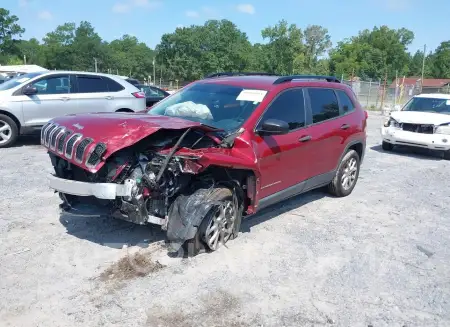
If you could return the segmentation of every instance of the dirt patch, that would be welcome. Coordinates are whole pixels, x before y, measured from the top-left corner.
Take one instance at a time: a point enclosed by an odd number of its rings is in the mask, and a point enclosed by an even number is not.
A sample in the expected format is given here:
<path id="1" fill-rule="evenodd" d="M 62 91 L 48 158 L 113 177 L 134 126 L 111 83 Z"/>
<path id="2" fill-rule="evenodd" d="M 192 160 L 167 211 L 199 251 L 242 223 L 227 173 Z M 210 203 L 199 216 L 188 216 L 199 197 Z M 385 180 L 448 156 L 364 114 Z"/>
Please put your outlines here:
<path id="1" fill-rule="evenodd" d="M 147 326 L 152 327 L 186 327 L 195 326 L 202 327 L 206 326 L 227 327 L 247 327 L 260 325 L 254 317 L 247 319 L 239 316 L 241 305 L 238 298 L 226 291 L 222 290 L 218 290 L 200 298 L 202 304 L 200 308 L 180 307 L 164 308 L 156 305 L 147 311 Z"/>
<path id="2" fill-rule="evenodd" d="M 157 261 L 152 261 L 150 255 L 139 252 L 133 254 L 125 256 L 118 261 L 114 263 L 100 274 L 99 279 L 102 281 L 120 281 L 132 279 L 138 277 L 143 277 L 149 274 L 157 271 L 165 267 Z"/>

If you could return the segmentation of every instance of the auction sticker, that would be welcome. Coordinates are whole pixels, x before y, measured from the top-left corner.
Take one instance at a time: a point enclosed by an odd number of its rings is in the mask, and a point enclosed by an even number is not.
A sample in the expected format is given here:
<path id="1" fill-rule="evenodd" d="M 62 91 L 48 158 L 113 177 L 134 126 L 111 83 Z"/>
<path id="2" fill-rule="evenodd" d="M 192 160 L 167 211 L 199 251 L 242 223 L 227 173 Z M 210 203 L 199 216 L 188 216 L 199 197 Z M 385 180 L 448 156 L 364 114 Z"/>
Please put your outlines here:
<path id="1" fill-rule="evenodd" d="M 243 89 L 236 99 L 238 101 L 242 101 L 259 102 L 257 103 L 262 102 L 262 101 L 267 93 L 267 91 L 263 90 L 257 90 Z"/>

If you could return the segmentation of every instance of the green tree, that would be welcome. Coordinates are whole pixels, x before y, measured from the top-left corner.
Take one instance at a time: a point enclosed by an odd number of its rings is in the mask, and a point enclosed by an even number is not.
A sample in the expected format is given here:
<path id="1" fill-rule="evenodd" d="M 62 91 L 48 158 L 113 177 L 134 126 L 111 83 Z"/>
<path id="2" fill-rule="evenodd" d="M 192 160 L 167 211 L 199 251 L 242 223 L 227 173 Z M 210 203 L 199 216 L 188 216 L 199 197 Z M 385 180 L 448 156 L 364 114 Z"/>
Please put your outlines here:
<path id="1" fill-rule="evenodd" d="M 333 73 L 349 75 L 353 72 L 357 75 L 365 79 L 369 78 L 374 79 L 383 78 L 386 73 L 390 79 L 395 77 L 396 72 L 400 75 L 408 75 L 409 71 L 410 56 L 407 50 L 407 46 L 410 45 L 414 37 L 412 32 L 404 28 L 396 30 L 388 28 L 386 25 L 379 27 L 375 27 L 371 30 L 363 30 L 356 36 L 339 43 L 336 48 L 331 51 L 330 56 L 330 67 Z"/>
<path id="2" fill-rule="evenodd" d="M 20 53 L 17 47 L 18 40 L 25 31 L 17 22 L 19 20 L 17 16 L 11 15 L 9 11 L 3 8 L 0 8 L 0 61 L 7 61 L 9 56 L 16 56 Z"/>
<path id="3" fill-rule="evenodd" d="M 132 76 L 141 79 L 146 79 L 153 74 L 153 59 L 155 55 L 154 51 L 148 47 L 145 43 L 140 42 L 136 37 L 128 35 L 123 35 L 120 39 L 112 41 L 109 45 L 112 59 L 110 63 L 110 67 L 113 72 L 118 72 L 122 75 Z"/>
<path id="4" fill-rule="evenodd" d="M 47 69 L 68 69 L 72 66 L 73 62 L 73 58 L 71 48 L 72 43 L 74 42 L 76 27 L 76 23 L 65 23 L 65 24 L 58 26 L 54 31 L 47 33 L 45 37 L 43 38 L 44 44 L 43 43 L 44 48 L 45 64 Z"/>
<path id="5" fill-rule="evenodd" d="M 436 50 L 432 57 L 432 72 L 435 78 L 450 78 L 450 39 L 449 41 L 445 41 L 440 44 Z"/>
<path id="6" fill-rule="evenodd" d="M 311 25 L 306 28 L 304 33 L 305 41 L 305 46 L 306 66 L 309 71 L 315 71 L 318 63 L 319 57 L 323 55 L 326 51 L 330 49 L 332 45 L 331 37 L 328 33 L 327 29 L 321 26 L 317 25 Z M 320 71 L 324 71 L 324 66 L 322 61 L 321 68 L 317 67 Z"/>
<path id="7" fill-rule="evenodd" d="M 162 65 L 171 73 L 169 77 L 173 79 L 188 80 L 192 80 L 200 78 L 206 74 L 223 71 L 243 71 L 250 67 L 250 58 L 252 47 L 245 33 L 241 32 L 233 23 L 227 20 L 209 20 L 202 26 L 194 26 L 183 28 L 177 28 L 174 33 L 167 34 L 163 35 L 160 44 L 156 47 L 157 55 L 157 62 Z"/>
<path id="8" fill-rule="evenodd" d="M 22 59 L 25 55 L 26 64 L 34 64 L 42 66 L 46 65 L 45 64 L 45 55 L 44 51 L 45 49 L 39 42 L 36 38 L 32 38 L 29 40 L 22 40 L 18 43 L 18 47 Z"/>
<path id="9" fill-rule="evenodd" d="M 304 53 L 303 34 L 300 28 L 299 28 L 294 24 L 289 25 L 286 20 L 281 20 L 278 24 L 272 27 L 268 27 L 262 30 L 261 35 L 268 43 L 265 48 L 265 55 L 266 57 L 263 62 L 263 66 L 265 70 L 272 73 L 285 74 L 292 74 L 296 71 L 302 68 L 297 65 L 301 62 L 304 63 L 303 60 L 298 60 L 299 54 Z"/>

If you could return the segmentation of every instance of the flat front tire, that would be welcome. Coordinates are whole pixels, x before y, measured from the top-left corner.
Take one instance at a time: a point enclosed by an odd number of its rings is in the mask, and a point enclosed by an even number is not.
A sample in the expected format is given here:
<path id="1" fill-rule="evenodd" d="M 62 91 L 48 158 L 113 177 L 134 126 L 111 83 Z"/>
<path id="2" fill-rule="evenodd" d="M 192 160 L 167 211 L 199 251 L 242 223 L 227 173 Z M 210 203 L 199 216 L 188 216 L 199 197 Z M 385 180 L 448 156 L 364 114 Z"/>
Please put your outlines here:
<path id="1" fill-rule="evenodd" d="M 5 148 L 10 146 L 14 144 L 16 141 L 19 135 L 19 129 L 16 123 L 8 116 L 1 114 L 0 115 L 0 148 Z"/>
<path id="2" fill-rule="evenodd" d="M 344 197 L 349 195 L 353 190 L 356 184 L 357 180 L 359 176 L 360 164 L 360 158 L 358 154 L 355 150 L 349 150 L 344 156 L 341 161 L 332 182 L 328 185 L 328 189 L 331 194 L 338 197 Z"/>
<path id="3" fill-rule="evenodd" d="M 211 201 L 215 204 L 203 219 L 194 238 L 185 242 L 183 246 L 185 252 L 189 256 L 194 256 L 204 251 L 216 251 L 230 240 L 237 237 L 240 229 L 242 214 L 242 209 L 240 205 L 234 201 L 234 197 L 232 191 L 227 188 L 214 188 L 205 201 Z"/>

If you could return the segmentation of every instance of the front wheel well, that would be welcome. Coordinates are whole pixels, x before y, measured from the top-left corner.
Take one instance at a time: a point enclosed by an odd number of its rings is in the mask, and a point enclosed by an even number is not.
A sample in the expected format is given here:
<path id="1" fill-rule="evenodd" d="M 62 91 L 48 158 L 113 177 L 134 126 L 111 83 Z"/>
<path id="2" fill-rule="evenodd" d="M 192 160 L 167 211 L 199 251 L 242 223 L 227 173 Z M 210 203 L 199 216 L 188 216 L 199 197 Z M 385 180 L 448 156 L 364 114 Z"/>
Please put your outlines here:
<path id="1" fill-rule="evenodd" d="M 19 131 L 20 131 L 21 126 L 20 122 L 15 115 L 14 115 L 9 112 L 2 110 L 0 110 L 0 114 L 2 114 L 9 117 L 10 118 L 15 122 Z"/>
<path id="2" fill-rule="evenodd" d="M 256 192 L 256 176 L 254 171 L 247 169 L 235 169 L 218 166 L 211 166 L 199 175 L 198 176 L 199 180 L 206 178 L 210 180 L 211 176 L 215 183 L 222 185 L 231 189 L 236 189 L 239 200 L 241 201 L 244 207 L 244 212 L 246 212 L 249 206 L 254 204 Z"/>

